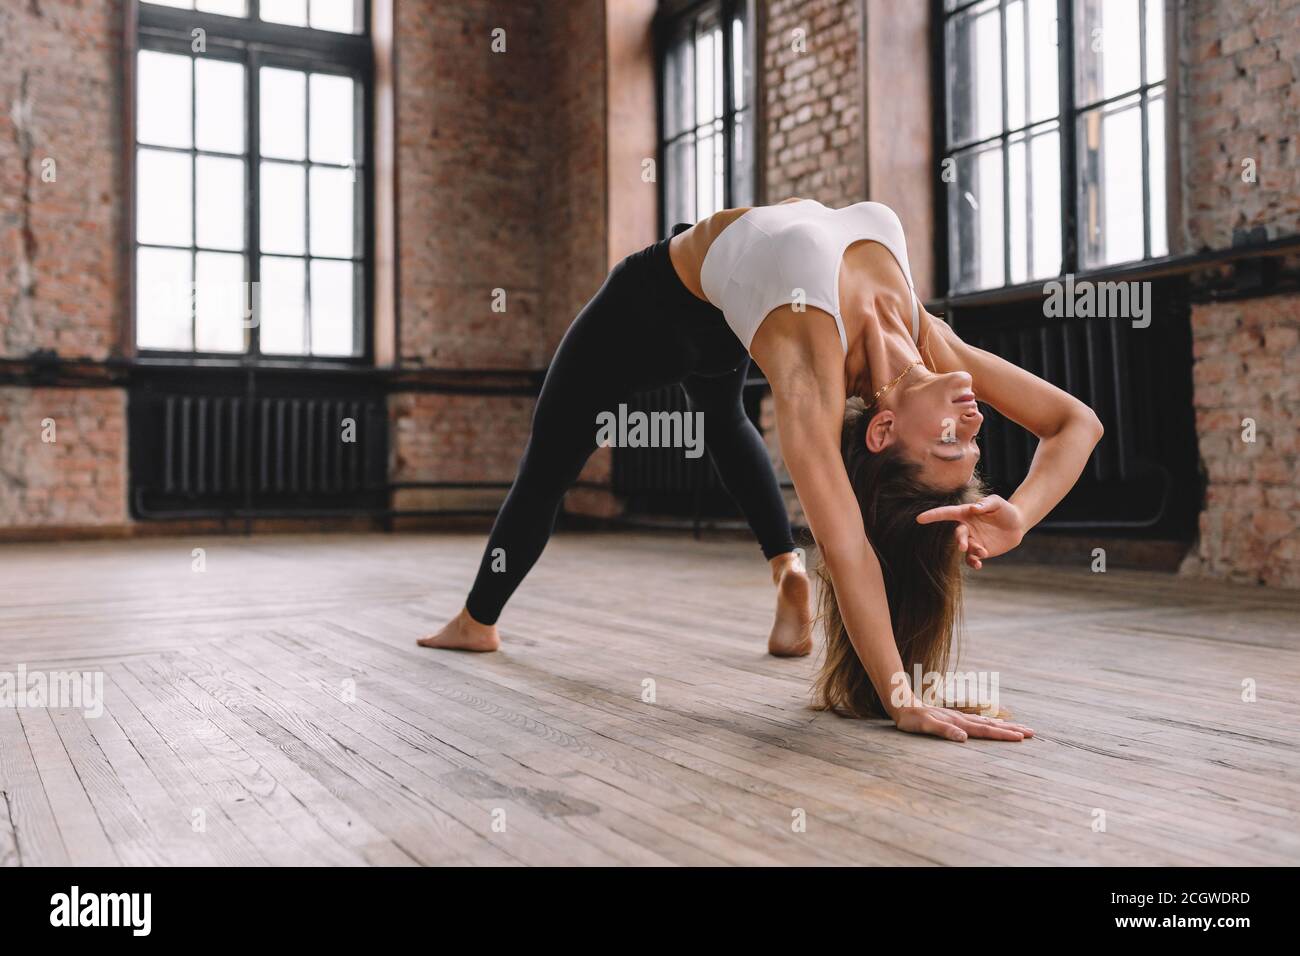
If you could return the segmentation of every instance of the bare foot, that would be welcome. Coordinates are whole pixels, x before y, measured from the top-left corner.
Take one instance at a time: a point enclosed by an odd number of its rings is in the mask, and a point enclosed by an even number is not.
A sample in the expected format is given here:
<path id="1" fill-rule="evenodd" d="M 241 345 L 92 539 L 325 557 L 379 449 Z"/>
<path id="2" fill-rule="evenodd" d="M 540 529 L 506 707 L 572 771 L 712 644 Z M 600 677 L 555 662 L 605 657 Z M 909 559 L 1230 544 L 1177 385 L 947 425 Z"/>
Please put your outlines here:
<path id="1" fill-rule="evenodd" d="M 474 620 L 464 608 L 452 620 L 436 633 L 418 640 L 417 644 L 423 647 L 445 649 L 455 649 L 479 652 L 487 652 L 496 651 L 500 645 L 500 636 L 496 625 L 484 625 Z"/>
<path id="2" fill-rule="evenodd" d="M 809 577 L 799 564 L 793 563 L 780 568 L 777 584 L 777 597 L 776 618 L 769 637 L 768 648 L 770 654 L 782 657 L 805 656 L 811 652 L 813 645 L 812 633 L 813 617 L 811 608 L 812 586 Z"/>

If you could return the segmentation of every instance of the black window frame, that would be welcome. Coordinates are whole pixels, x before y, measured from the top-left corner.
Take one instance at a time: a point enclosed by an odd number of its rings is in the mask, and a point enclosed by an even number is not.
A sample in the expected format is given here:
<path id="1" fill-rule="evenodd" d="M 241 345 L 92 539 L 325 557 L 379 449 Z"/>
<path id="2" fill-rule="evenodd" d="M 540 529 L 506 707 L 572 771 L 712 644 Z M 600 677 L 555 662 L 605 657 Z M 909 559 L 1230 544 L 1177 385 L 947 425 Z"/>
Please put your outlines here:
<path id="1" fill-rule="evenodd" d="M 133 0 L 136 27 L 129 74 L 133 79 L 128 95 L 131 130 L 126 142 L 132 187 L 130 199 L 128 345 L 132 354 L 145 361 L 330 369 L 374 365 L 374 147 L 373 138 L 374 56 L 370 32 L 371 0 L 358 0 L 358 32 L 350 34 L 260 21 L 260 0 L 246 0 L 246 16 L 237 17 L 169 7 Z M 354 275 L 359 277 L 360 289 L 354 287 L 354 335 L 359 351 L 347 356 L 261 352 L 259 323 L 250 328 L 245 348 L 239 352 L 143 348 L 138 345 L 136 252 L 143 244 L 139 242 L 135 222 L 137 154 L 141 147 L 204 156 L 193 141 L 188 148 L 156 147 L 138 142 L 134 120 L 139 87 L 135 62 L 141 50 L 236 61 L 244 66 L 244 248 L 247 282 L 260 282 L 260 163 L 259 70 L 264 66 L 347 76 L 355 81 L 354 142 L 360 146 L 356 170 L 357 195 L 354 208 Z M 315 258 L 307 245 L 300 257 L 304 263 L 306 287 L 310 289 L 310 262 Z M 272 159 L 305 168 L 337 165 L 313 162 L 307 155 L 300 161 Z M 205 51 L 197 54 L 191 47 L 196 29 L 204 30 Z M 304 320 L 310 328 L 310 291 L 304 301 Z M 304 211 L 305 229 L 310 230 L 310 205 Z M 192 223 L 190 253 L 197 252 Z M 305 108 L 310 111 L 309 90 Z M 195 91 L 191 87 L 191 111 Z"/>
<path id="2" fill-rule="evenodd" d="M 936 282 L 935 300 L 945 302 L 995 300 L 1019 290 L 1042 290 L 1043 283 L 1071 274 L 1103 275 L 1140 273 L 1146 266 L 1173 258 L 1172 222 L 1167 181 L 1165 214 L 1166 252 L 1159 256 L 1151 255 L 1151 216 L 1149 128 L 1149 108 L 1152 88 L 1160 87 L 1165 110 L 1164 141 L 1166 168 L 1177 141 L 1169 134 L 1175 123 L 1175 84 L 1171 78 L 1170 25 L 1163 0 L 1137 0 L 1139 28 L 1139 85 L 1112 96 L 1079 102 L 1076 92 L 1075 50 L 1076 46 L 1075 0 L 1056 0 L 1058 51 L 1058 102 L 1055 116 L 1032 122 L 1027 115 L 1019 129 L 1006 129 L 1007 101 L 1006 9 L 1009 0 L 996 0 L 1000 19 L 1002 120 L 997 133 L 952 146 L 949 141 L 947 25 L 952 19 L 987 0 L 957 0 L 950 10 L 944 0 L 931 0 L 931 19 L 933 143 L 939 169 L 948 158 L 997 142 L 1003 154 L 1003 283 L 975 288 L 953 289 L 951 271 L 952 237 L 948 195 L 953 185 L 936 175 L 934 202 Z M 1143 200 L 1143 255 L 1138 258 L 1092 265 L 1081 264 L 1079 230 L 1080 216 L 1078 126 L 1081 115 L 1136 96 L 1139 101 L 1141 128 L 1141 184 Z M 1011 282 L 1007 145 L 1011 139 L 1055 121 L 1060 141 L 1061 263 L 1058 274 Z M 1163 78 L 1155 82 L 1149 82 L 1147 56 L 1147 10 L 1152 3 L 1160 5 L 1165 43 Z M 1032 196 L 1026 195 L 1027 218 L 1032 217 Z"/>
<path id="3" fill-rule="evenodd" d="M 694 136 L 701 125 L 693 121 L 683 130 L 671 135 L 667 134 L 667 93 L 666 84 L 667 60 L 670 49 L 688 29 L 693 29 L 703 19 L 712 17 L 722 26 L 723 80 L 722 138 L 723 142 L 723 202 L 719 208 L 735 208 L 735 121 L 737 113 L 746 112 L 750 115 L 749 142 L 753 167 L 750 176 L 752 202 L 757 202 L 761 186 L 759 131 L 761 104 L 758 98 L 759 76 L 757 33 L 761 14 L 760 5 L 753 0 L 660 0 L 654 22 L 656 101 L 656 133 L 657 209 L 660 235 L 666 236 L 674 224 L 668 221 L 668 188 L 670 173 L 667 163 L 668 146 L 687 136 Z M 729 26 L 738 12 L 743 12 L 745 53 L 751 66 L 743 107 L 737 109 L 734 85 L 736 49 Z"/>

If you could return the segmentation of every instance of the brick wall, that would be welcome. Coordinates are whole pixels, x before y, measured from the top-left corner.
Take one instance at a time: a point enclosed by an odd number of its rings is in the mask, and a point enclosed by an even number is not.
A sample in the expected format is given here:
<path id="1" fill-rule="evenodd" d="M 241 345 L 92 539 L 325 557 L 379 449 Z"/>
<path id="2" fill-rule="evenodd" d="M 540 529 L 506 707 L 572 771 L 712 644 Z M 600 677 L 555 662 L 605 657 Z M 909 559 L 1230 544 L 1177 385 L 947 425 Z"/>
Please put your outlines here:
<path id="1" fill-rule="evenodd" d="M 52 349 L 66 355 L 103 357 L 116 347 L 121 315 L 121 262 L 116 241 L 120 226 L 120 95 L 122 86 L 120 48 L 121 3 L 116 1 L 88 4 L 75 0 L 44 0 L 40 3 L 5 4 L 0 10 L 0 228 L 0 305 L 6 319 L 0 325 L 0 353 L 15 357 L 39 349 Z"/>
<path id="2" fill-rule="evenodd" d="M 126 522 L 125 397 L 121 389 L 61 388 L 0 388 L 0 531 L 48 526 L 67 528 L 122 525 Z"/>
<path id="3" fill-rule="evenodd" d="M 1185 4 L 1184 96 L 1186 175 L 1184 197 L 1188 248 L 1193 249 L 1230 247 L 1234 229 L 1263 226 L 1271 237 L 1300 234 L 1300 87 L 1300 2 L 1296 0 L 1235 0 L 1230 4 L 1209 0 L 1191 0 Z M 1243 182 L 1243 161 L 1254 160 L 1256 182 Z"/>
<path id="4" fill-rule="evenodd" d="M 605 54 L 605 27 L 604 0 L 571 0 L 565 4 L 552 4 L 545 14 L 545 97 L 534 106 L 545 125 L 545 135 L 538 141 L 546 148 L 545 163 L 534 186 L 539 190 L 540 206 L 537 236 L 542 257 L 541 276 L 545 291 L 542 337 L 543 352 L 537 365 L 544 366 L 573 318 L 601 285 L 611 265 L 607 260 L 606 239 L 609 227 L 606 215 L 607 185 L 606 100 L 603 71 L 598 68 Z"/>
<path id="5" fill-rule="evenodd" d="M 539 3 L 483 0 L 451 4 L 434 0 L 402 0 L 396 8 L 398 86 L 396 112 L 399 194 L 400 356 L 404 364 L 445 368 L 537 368 L 545 363 L 542 316 L 541 188 L 546 172 L 546 112 L 538 96 L 547 62 Z M 492 52 L 492 33 L 505 30 L 506 52 Z M 495 289 L 505 290 L 505 312 L 493 312 Z"/>
<path id="6" fill-rule="evenodd" d="M 1281 295 L 1268 298 L 1196 305 L 1192 311 L 1194 397 L 1200 454 L 1207 485 L 1197 544 L 1183 565 L 1184 573 L 1300 588 L 1298 424 L 1300 420 L 1300 296 Z M 1243 0 L 1229 4 L 1196 0 L 1185 5 L 1184 83 L 1185 239 L 1189 250 L 1229 247 L 1235 230 L 1262 227 L 1271 239 L 1300 233 L 1300 169 L 1296 139 L 1300 129 L 1300 3 L 1295 0 Z M 1243 440 L 1243 419 L 1255 421 L 1255 442 Z M 1243 181 L 1243 160 L 1254 160 L 1255 182 Z"/>
<path id="7" fill-rule="evenodd" d="M 399 276 L 399 363 L 416 367 L 530 369 L 542 362 L 541 259 L 537 243 L 540 210 L 536 189 L 543 162 L 534 147 L 540 129 L 530 92 L 542 60 L 536 4 L 448 3 L 431 0 L 401 0 L 395 10 L 397 88 L 395 105 Z M 498 397 L 399 394 L 390 397 L 390 475 L 397 481 L 503 480 L 501 458 L 517 457 L 527 434 L 517 415 Z M 395 495 L 395 507 L 451 507 L 464 496 L 448 492 L 412 491 Z M 505 30 L 505 52 L 492 52 L 493 30 Z M 497 288 L 504 291 L 504 311 L 493 311 Z"/>
<path id="8" fill-rule="evenodd" d="M 607 244 L 610 227 L 608 212 L 608 103 L 604 69 L 596 68 L 607 61 L 605 0 L 573 0 L 567 4 L 551 4 L 545 15 L 546 95 L 537 108 L 546 116 L 547 165 L 540 183 L 541 213 L 539 237 L 545 248 L 542 276 L 545 290 L 543 328 L 546 364 L 570 323 L 603 282 L 609 268 Z M 587 489 L 573 489 L 566 497 L 565 510 L 609 515 L 620 510 L 612 496 Z M 613 461 L 609 450 L 597 450 L 580 475 L 583 482 L 609 483 Z"/>
<path id="9" fill-rule="evenodd" d="M 1275 296 L 1270 298 L 1193 306 L 1192 318 L 1194 341 L 1194 386 L 1198 442 L 1207 483 L 1205 505 L 1199 519 L 1199 541 L 1183 566 L 1184 573 L 1300 588 L 1300 431 L 1300 296 Z"/>
<path id="10" fill-rule="evenodd" d="M 906 233 L 910 268 L 918 294 L 924 299 L 934 295 L 934 243 L 933 184 L 938 169 L 932 150 L 932 117 L 929 110 L 916 108 L 917 103 L 930 103 L 931 91 L 929 70 L 916 68 L 930 61 L 930 20 L 926 3 L 897 3 L 892 0 L 867 0 L 867 60 L 866 119 L 867 189 L 864 197 L 889 205 L 898 215 Z"/>
<path id="11" fill-rule="evenodd" d="M 862 76 L 860 68 L 861 0 L 771 0 L 767 7 L 766 29 L 760 51 L 766 133 L 765 190 L 768 203 L 793 196 L 816 199 L 828 205 L 841 206 L 865 198 L 865 155 L 862 110 Z"/>
<path id="12" fill-rule="evenodd" d="M 117 241 L 122 213 L 120 194 L 121 1 L 43 0 L 38 3 L 9 3 L 0 7 L 0 360 L 48 350 L 70 357 L 104 358 L 117 350 L 122 316 L 122 260 Z M 51 526 L 112 526 L 125 522 L 123 391 L 0 387 L 0 529 Z M 55 420 L 57 443 L 42 442 L 42 419 Z"/>
<path id="13" fill-rule="evenodd" d="M 602 282 L 606 273 L 606 132 L 604 0 L 572 0 L 563 4 L 482 0 L 453 4 L 428 0 L 406 0 L 397 5 L 398 83 L 396 118 L 399 179 L 400 353 L 404 365 L 435 368 L 543 370 L 569 323 Z M 392 476 L 399 481 L 505 481 L 511 479 L 529 432 L 532 401 L 511 397 L 410 394 L 392 397 Z M 403 492 L 399 507 L 446 505 L 465 500 L 465 494 Z M 583 473 L 586 480 L 608 480 L 608 454 Z M 505 29 L 506 52 L 492 52 L 492 33 Z M 504 290 L 504 312 L 492 311 L 497 289 Z M 473 496 L 481 503 L 501 493 Z"/>
<path id="14" fill-rule="evenodd" d="M 493 397 L 420 393 L 408 393 L 389 396 L 391 477 L 393 481 L 511 482 L 526 438 L 534 401 L 529 397 Z M 406 510 L 433 509 L 492 508 L 502 498 L 503 491 L 487 489 L 477 490 L 407 489 L 395 493 L 394 506 Z"/>

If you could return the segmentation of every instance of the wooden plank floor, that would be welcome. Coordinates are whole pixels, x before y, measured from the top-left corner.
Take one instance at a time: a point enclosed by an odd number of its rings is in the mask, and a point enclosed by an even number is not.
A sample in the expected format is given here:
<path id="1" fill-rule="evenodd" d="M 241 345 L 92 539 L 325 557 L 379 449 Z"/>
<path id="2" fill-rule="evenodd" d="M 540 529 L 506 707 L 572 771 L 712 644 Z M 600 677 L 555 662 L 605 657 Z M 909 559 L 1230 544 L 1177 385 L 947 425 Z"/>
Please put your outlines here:
<path id="1" fill-rule="evenodd" d="M 488 656 L 420 650 L 413 641 L 457 610 L 479 556 L 479 535 L 213 537 L 0 546 L 0 672 L 102 672 L 103 715 L 72 708 L 0 707 L 0 864 L 1148 864 L 1300 864 L 1300 596 L 1143 573 L 993 564 L 972 578 L 961 668 L 998 671 L 1003 703 L 1040 735 L 1024 744 L 950 743 L 899 734 L 884 724 L 837 719 L 805 708 L 813 660 L 776 660 L 763 653 L 772 599 L 763 561 L 752 544 L 651 534 L 559 535 L 504 615 L 504 651 Z M 205 571 L 193 571 L 193 548 L 204 548 Z M 1255 681 L 1258 700 L 1242 702 L 1245 681 Z"/>

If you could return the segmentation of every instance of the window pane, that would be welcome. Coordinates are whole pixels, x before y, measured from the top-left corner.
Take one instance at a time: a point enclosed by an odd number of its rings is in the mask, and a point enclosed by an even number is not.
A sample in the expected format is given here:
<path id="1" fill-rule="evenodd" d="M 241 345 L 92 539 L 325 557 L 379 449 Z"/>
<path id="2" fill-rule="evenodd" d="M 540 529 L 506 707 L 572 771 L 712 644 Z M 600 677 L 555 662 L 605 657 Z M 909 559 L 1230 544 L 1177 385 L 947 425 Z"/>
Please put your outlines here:
<path id="1" fill-rule="evenodd" d="M 715 125 L 713 141 L 714 145 L 714 209 L 710 212 L 726 207 L 725 176 L 726 147 L 722 120 L 719 120 Z"/>
<path id="2" fill-rule="evenodd" d="M 195 101 L 195 136 L 197 148 L 203 150 L 240 154 L 244 149 L 244 68 L 242 64 L 209 58 L 198 58 L 195 65 L 196 96 Z"/>
<path id="3" fill-rule="evenodd" d="M 753 64 L 747 49 L 750 45 L 747 2 L 734 4 L 732 15 L 723 20 L 716 5 L 705 5 L 702 13 L 689 14 L 679 22 L 681 31 L 666 52 L 663 77 L 663 185 L 665 232 L 678 222 L 695 222 L 727 205 L 750 205 L 754 200 L 755 137 L 752 96 Z M 729 142 L 724 117 L 731 112 L 734 126 Z M 731 72 L 727 73 L 726 58 L 729 47 L 732 58 Z M 727 88 L 731 86 L 731 100 L 727 100 Z"/>
<path id="4" fill-rule="evenodd" d="M 228 352 L 239 352 L 245 349 L 245 318 L 248 296 L 244 273 L 244 257 L 238 254 L 199 252 L 197 256 L 197 271 L 194 296 L 196 348 L 201 351 Z"/>
<path id="5" fill-rule="evenodd" d="M 732 207 L 751 206 L 754 200 L 753 174 L 756 163 L 753 148 L 752 118 L 749 111 L 736 113 L 733 131 L 734 137 L 732 158 L 733 164 L 732 186 L 733 192 Z"/>
<path id="6" fill-rule="evenodd" d="M 305 158 L 306 76 L 303 72 L 264 67 L 260 71 L 260 149 L 263 156 L 299 160 Z"/>
<path id="7" fill-rule="evenodd" d="M 311 337 L 312 353 L 318 355 L 346 356 L 354 354 L 353 293 L 354 265 L 350 262 L 339 262 L 323 260 L 312 260 L 310 269 L 311 283 Z"/>
<path id="8" fill-rule="evenodd" d="M 1028 86 L 1029 102 L 1029 122 L 1038 122 L 1059 115 L 1059 59 L 1056 2 L 1052 0 L 1028 0 L 1028 28 L 1029 66 Z"/>
<path id="9" fill-rule="evenodd" d="M 949 232 L 951 239 L 953 288 L 963 290 L 993 287 L 1004 284 L 1003 207 L 1002 155 L 1000 147 L 991 145 L 956 156 L 957 179 L 949 189 Z"/>
<path id="10" fill-rule="evenodd" d="M 1007 128 L 1012 130 L 1057 116 L 1059 112 L 1058 87 L 1058 60 L 1055 0 L 1009 0 L 1006 10 L 1007 88 L 1008 105 Z"/>
<path id="11" fill-rule="evenodd" d="M 356 156 L 354 146 L 354 82 L 350 77 L 322 74 L 311 74 L 310 82 L 310 157 L 313 161 L 346 164 L 354 163 Z"/>
<path id="12" fill-rule="evenodd" d="M 1008 149 L 1009 283 L 1014 284 L 1059 274 L 1061 265 L 1061 217 L 1059 128 L 1053 123 L 1012 137 Z"/>
<path id="13" fill-rule="evenodd" d="M 696 125 L 705 124 L 720 115 L 721 85 L 721 74 L 722 66 L 719 47 L 720 33 L 716 28 L 697 34 L 695 45 L 696 79 L 695 97 Z M 715 49 L 719 55 L 715 57 Z"/>
<path id="14" fill-rule="evenodd" d="M 733 94 L 734 108 L 738 110 L 745 109 L 748 105 L 747 97 L 751 72 L 751 66 L 747 53 L 747 45 L 744 19 L 740 14 L 732 19 Z"/>
<path id="15" fill-rule="evenodd" d="M 665 179 L 665 231 L 678 222 L 695 222 L 694 183 L 694 136 L 686 133 L 681 139 L 667 147 L 665 159 L 667 168 L 663 172 Z"/>
<path id="16" fill-rule="evenodd" d="M 1060 130 L 1053 124 L 1049 132 L 1036 135 L 1029 141 L 1032 208 L 1029 219 L 1029 229 L 1031 237 L 1031 278 L 1037 279 L 1058 276 L 1062 269 L 1062 207 L 1060 173 Z"/>
<path id="17" fill-rule="evenodd" d="M 1008 144 L 1007 159 L 1008 168 L 1007 193 L 1009 218 L 1008 225 L 1009 249 L 1009 283 L 1014 284 L 1025 282 L 1029 276 L 1029 247 L 1028 230 L 1029 226 L 1027 145 L 1023 136 L 1019 135 Z"/>
<path id="18" fill-rule="evenodd" d="M 1080 253 L 1083 264 L 1090 267 L 1142 258 L 1144 233 L 1141 162 L 1141 116 L 1136 96 L 1087 112 L 1079 118 Z"/>
<path id="19" fill-rule="evenodd" d="M 305 260 L 268 257 L 261 258 L 260 297 L 261 309 L 259 317 L 261 352 L 271 354 L 302 354 L 306 352 L 305 331 Z"/>
<path id="20" fill-rule="evenodd" d="M 196 0 L 196 8 L 200 11 L 230 16 L 243 17 L 247 14 L 245 0 Z"/>
<path id="21" fill-rule="evenodd" d="M 260 18 L 264 21 L 299 26 L 307 26 L 307 0 L 261 0 L 259 7 Z"/>
<path id="22" fill-rule="evenodd" d="M 137 140 L 142 143 L 183 148 L 191 147 L 191 100 L 192 62 L 191 57 L 143 50 L 138 55 L 138 95 Z"/>
<path id="23" fill-rule="evenodd" d="M 1163 95 L 1152 96 L 1148 106 L 1148 163 L 1150 178 L 1149 196 L 1150 200 L 1150 254 L 1154 257 L 1168 255 L 1167 227 L 1166 218 L 1165 112 Z"/>
<path id="24" fill-rule="evenodd" d="M 695 222 L 716 210 L 713 204 L 713 178 L 712 174 L 714 138 L 711 127 L 700 133 L 697 142 L 693 180 L 695 187 L 695 206 L 687 221 Z"/>
<path id="25" fill-rule="evenodd" d="M 1026 115 L 1028 92 L 1026 81 L 1026 60 L 1024 6 L 1023 0 L 1010 0 L 1007 5 L 1005 18 L 1007 59 L 1006 68 L 1007 98 L 1007 129 L 1017 129 L 1026 125 Z"/>
<path id="26" fill-rule="evenodd" d="M 294 254 L 305 254 L 305 176 L 303 167 L 284 163 L 264 162 L 261 166 L 260 197 L 260 241 L 263 252 Z"/>
<path id="27" fill-rule="evenodd" d="M 1076 100 L 1079 105 L 1085 105 L 1136 89 L 1140 84 L 1140 40 L 1138 0 L 1091 0 L 1076 4 Z"/>
<path id="28" fill-rule="evenodd" d="M 196 188 L 195 192 L 196 212 L 196 241 L 198 246 L 216 249 L 241 250 L 244 246 L 244 160 L 202 156 L 196 158 Z"/>
<path id="29" fill-rule="evenodd" d="M 313 255 L 348 257 L 353 256 L 354 242 L 354 185 L 352 170 L 320 167 L 313 167 L 310 172 L 310 250 Z"/>
<path id="30" fill-rule="evenodd" d="M 946 31 L 948 86 L 949 139 L 953 144 L 983 139 L 996 134 L 1002 130 L 1001 37 L 1000 14 L 995 0 L 987 0 L 955 16 L 948 22 Z"/>
<path id="31" fill-rule="evenodd" d="M 1164 17 L 1163 0 L 1146 0 L 1146 27 L 1147 83 L 1159 82 L 1165 78 L 1164 33 Z"/>
<path id="32" fill-rule="evenodd" d="M 696 202 L 694 214 L 689 221 L 697 221 L 723 208 L 724 199 L 723 188 L 724 157 L 723 152 L 723 128 L 721 120 L 717 120 L 699 137 L 696 152 L 696 167 L 695 174 Z"/>
<path id="33" fill-rule="evenodd" d="M 317 29 L 348 33 L 356 32 L 356 7 L 355 0 L 311 0 L 310 9 L 310 26 Z"/>
<path id="34" fill-rule="evenodd" d="M 137 156 L 137 240 L 143 243 L 190 246 L 192 241 L 191 214 L 191 190 L 192 162 L 190 154 L 146 149 L 139 149 Z"/>
<path id="35" fill-rule="evenodd" d="M 193 0 L 143 0 L 141 1 L 156 5 L 184 9 L 193 9 Z"/>
<path id="36" fill-rule="evenodd" d="M 714 70 L 713 91 L 713 115 L 721 117 L 724 113 L 725 75 L 724 77 L 725 60 L 723 48 L 723 34 L 720 26 L 715 26 L 709 33 L 713 48 L 713 66 Z"/>
<path id="37" fill-rule="evenodd" d="M 192 258 L 189 251 L 162 249 L 139 248 L 136 259 L 137 343 L 141 349 L 192 350 Z"/>
<path id="38" fill-rule="evenodd" d="M 668 139 L 689 128 L 694 109 L 693 46 L 687 42 L 680 42 L 673 45 L 668 51 L 665 68 L 666 74 L 664 85 L 665 132 Z"/>

